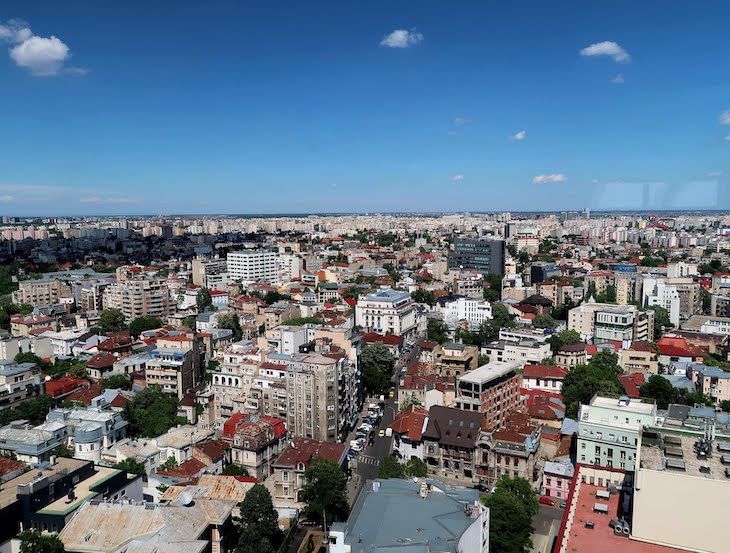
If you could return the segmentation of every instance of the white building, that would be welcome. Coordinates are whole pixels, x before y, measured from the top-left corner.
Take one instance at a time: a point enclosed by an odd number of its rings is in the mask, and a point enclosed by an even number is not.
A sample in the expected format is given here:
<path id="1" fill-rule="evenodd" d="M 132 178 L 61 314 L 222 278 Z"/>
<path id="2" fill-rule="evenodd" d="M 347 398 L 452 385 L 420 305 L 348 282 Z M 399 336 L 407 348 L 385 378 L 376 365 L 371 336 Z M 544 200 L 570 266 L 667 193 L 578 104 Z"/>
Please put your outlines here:
<path id="1" fill-rule="evenodd" d="M 403 336 L 415 331 L 416 325 L 416 309 L 409 293 L 390 289 L 383 289 L 359 298 L 356 307 L 356 324 L 362 328 L 383 334 L 392 333 Z"/>
<path id="2" fill-rule="evenodd" d="M 643 305 L 648 306 L 660 306 L 667 310 L 669 314 L 670 321 L 675 327 L 679 326 L 680 318 L 680 297 L 678 287 L 668 284 L 666 280 L 662 278 L 645 278 L 643 282 Z"/>
<path id="3" fill-rule="evenodd" d="M 460 321 L 467 321 L 469 326 L 469 330 L 477 330 L 484 321 L 492 318 L 492 311 L 491 304 L 484 300 L 479 300 L 465 297 L 461 297 L 438 306 L 438 310 L 442 314 L 444 322 L 451 331 L 458 327 Z"/>
<path id="4" fill-rule="evenodd" d="M 277 282 L 278 278 L 278 253 L 266 250 L 241 250 L 243 251 L 229 252 L 227 256 L 227 264 L 229 277 L 233 281 L 240 281 L 245 284 L 258 282 L 269 283 L 269 284 Z"/>

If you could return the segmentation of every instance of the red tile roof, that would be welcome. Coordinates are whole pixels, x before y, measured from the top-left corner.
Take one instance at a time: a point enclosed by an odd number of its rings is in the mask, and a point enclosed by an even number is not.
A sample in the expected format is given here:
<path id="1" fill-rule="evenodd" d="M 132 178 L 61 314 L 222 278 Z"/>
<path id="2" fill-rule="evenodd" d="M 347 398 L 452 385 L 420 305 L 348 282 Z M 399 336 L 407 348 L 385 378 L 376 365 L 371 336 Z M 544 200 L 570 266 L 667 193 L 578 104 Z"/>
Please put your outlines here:
<path id="1" fill-rule="evenodd" d="M 542 378 L 563 379 L 568 373 L 567 369 L 561 367 L 549 365 L 525 365 L 523 372 L 523 377 L 534 378 Z"/>
<path id="2" fill-rule="evenodd" d="M 274 463 L 273 466 L 292 467 L 296 467 L 300 462 L 306 468 L 311 460 L 315 458 L 322 458 L 339 463 L 342 459 L 347 447 L 345 443 L 340 444 L 329 442 L 324 442 L 295 436 L 289 446 L 285 449 Z"/>
<path id="3" fill-rule="evenodd" d="M 191 478 L 199 475 L 200 472 L 208 466 L 201 461 L 195 458 L 191 458 L 181 464 L 166 470 L 156 472 L 160 475 L 182 478 Z"/>
<path id="4" fill-rule="evenodd" d="M 0 457 L 0 476 L 4 476 L 21 470 L 25 467 L 25 463 L 12 459 L 5 457 Z"/>
<path id="5" fill-rule="evenodd" d="M 367 343 L 383 343 L 390 346 L 400 346 L 403 340 L 402 337 L 394 334 L 380 335 L 376 333 L 370 332 L 371 333 L 366 333 L 361 336 L 362 340 Z"/>
<path id="6" fill-rule="evenodd" d="M 427 410 L 421 407 L 411 405 L 406 410 L 399 413 L 389 427 L 396 433 L 404 436 L 411 441 L 421 441 L 425 421 L 428 415 Z"/>
<path id="7" fill-rule="evenodd" d="M 107 368 L 112 366 L 116 360 L 113 354 L 107 353 L 98 353 L 89 359 L 85 364 L 88 367 L 94 369 L 102 369 Z"/>
<path id="8" fill-rule="evenodd" d="M 88 388 L 91 384 L 87 380 L 67 375 L 65 375 L 57 379 L 50 380 L 45 382 L 45 389 L 47 394 L 55 398 L 72 392 L 80 388 Z"/>
<path id="9" fill-rule="evenodd" d="M 75 392 L 69 395 L 66 400 L 70 402 L 78 402 L 86 405 L 90 405 L 92 399 L 97 396 L 101 394 L 101 383 L 97 382 L 89 387 Z"/>
<path id="10" fill-rule="evenodd" d="M 646 382 L 646 376 L 642 373 L 634 373 L 632 374 L 625 374 L 618 377 L 619 381 L 629 397 L 636 398 L 640 397 L 640 386 Z"/>

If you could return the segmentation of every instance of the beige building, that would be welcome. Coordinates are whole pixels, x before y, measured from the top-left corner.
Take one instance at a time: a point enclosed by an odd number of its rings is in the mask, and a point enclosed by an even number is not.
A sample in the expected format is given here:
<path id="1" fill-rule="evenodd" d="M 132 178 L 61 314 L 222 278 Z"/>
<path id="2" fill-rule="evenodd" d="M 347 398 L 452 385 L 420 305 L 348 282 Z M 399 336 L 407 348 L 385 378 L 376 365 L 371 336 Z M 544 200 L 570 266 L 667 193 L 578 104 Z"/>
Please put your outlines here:
<path id="1" fill-rule="evenodd" d="M 162 318 L 166 317 L 174 311 L 174 307 L 167 284 L 166 279 L 156 278 L 142 278 L 123 281 L 107 287 L 103 295 L 103 309 L 119 309 L 124 314 L 126 321 L 131 321 L 139 317 L 149 315 Z"/>
<path id="2" fill-rule="evenodd" d="M 308 353 L 304 354 L 293 354 L 287 362 L 288 366 L 286 378 L 286 385 L 289 408 L 287 423 L 287 429 L 293 435 L 323 441 L 337 439 L 339 431 L 338 411 L 339 413 L 339 392 L 338 388 L 340 360 L 317 353 Z"/>
<path id="3" fill-rule="evenodd" d="M 622 349 L 619 353 L 619 365 L 626 373 L 643 373 L 658 374 L 659 367 L 658 358 L 658 353 L 652 349 L 649 343 L 645 342 L 635 342 L 628 348 Z"/>
<path id="4" fill-rule="evenodd" d="M 433 351 L 434 360 L 438 373 L 442 376 L 458 376 L 477 368 L 478 364 L 479 351 L 477 347 L 457 343 L 450 342 L 437 346 Z"/>
<path id="5" fill-rule="evenodd" d="M 584 339 L 599 343 L 607 341 L 653 341 L 654 335 L 654 316 L 652 311 L 641 311 L 633 305 L 620 306 L 613 304 L 598 303 L 590 297 L 586 302 L 568 311 L 568 329 L 577 331 Z"/>
<path id="6" fill-rule="evenodd" d="M 27 280 L 18 282 L 20 288 L 12 293 L 12 300 L 15 305 L 29 304 L 35 307 L 43 306 L 58 303 L 61 298 L 71 298 L 72 294 L 70 286 L 58 279 L 40 279 L 36 280 Z"/>
<path id="7" fill-rule="evenodd" d="M 147 386 L 157 385 L 161 387 L 163 391 L 182 399 L 186 393 L 200 382 L 200 355 L 198 343 L 194 337 L 180 334 L 157 339 L 156 348 L 150 352 L 151 358 L 146 361 L 145 370 L 145 382 Z"/>

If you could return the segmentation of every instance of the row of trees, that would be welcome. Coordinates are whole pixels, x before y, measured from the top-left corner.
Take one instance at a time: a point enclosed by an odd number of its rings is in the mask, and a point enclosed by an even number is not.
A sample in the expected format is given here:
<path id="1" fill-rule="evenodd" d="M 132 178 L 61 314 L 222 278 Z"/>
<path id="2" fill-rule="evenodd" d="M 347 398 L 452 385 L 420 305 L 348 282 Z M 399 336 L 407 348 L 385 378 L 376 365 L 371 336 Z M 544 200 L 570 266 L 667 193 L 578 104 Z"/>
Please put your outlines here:
<path id="1" fill-rule="evenodd" d="M 400 463 L 396 457 L 392 455 L 387 455 L 381 462 L 379 467 L 378 478 L 384 479 L 395 478 L 401 478 L 426 477 L 428 473 L 428 468 L 425 462 L 417 458 L 412 458 L 404 464 Z"/>
<path id="2" fill-rule="evenodd" d="M 106 309 L 102 313 L 96 328 L 103 333 L 110 333 L 128 329 L 132 337 L 137 338 L 142 332 L 163 326 L 162 322 L 159 318 L 149 315 L 143 316 L 133 320 L 127 327 L 123 313 L 118 309 Z"/>
<path id="3" fill-rule="evenodd" d="M 394 372 L 395 364 L 395 358 L 387 346 L 381 343 L 375 343 L 366 346 L 363 350 L 361 359 L 363 375 L 363 384 L 366 394 L 371 395 L 379 395 L 385 393 L 388 389 Z"/>

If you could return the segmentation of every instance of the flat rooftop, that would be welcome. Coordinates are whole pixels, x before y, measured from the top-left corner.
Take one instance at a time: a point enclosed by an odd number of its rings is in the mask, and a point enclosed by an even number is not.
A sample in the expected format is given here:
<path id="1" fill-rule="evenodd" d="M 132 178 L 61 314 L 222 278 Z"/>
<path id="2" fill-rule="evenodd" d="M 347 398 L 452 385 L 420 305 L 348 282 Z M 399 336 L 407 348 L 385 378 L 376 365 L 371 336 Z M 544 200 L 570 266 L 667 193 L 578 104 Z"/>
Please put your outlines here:
<path id="1" fill-rule="evenodd" d="M 726 480 L 725 469 L 730 468 L 730 464 L 722 464 L 723 455 L 730 462 L 730 440 L 712 440 L 712 448 L 710 456 L 704 459 L 699 459 L 694 449 L 695 444 L 698 440 L 698 436 L 690 436 L 667 433 L 661 433 L 656 436 L 651 432 L 646 432 L 642 435 L 639 460 L 642 469 L 658 471 L 674 471 L 701 478 L 720 480 Z"/>
<path id="2" fill-rule="evenodd" d="M 475 521 L 476 517 L 465 514 L 464 504 L 472 505 L 479 502 L 479 493 L 475 490 L 464 488 L 448 488 L 442 484 L 444 493 L 438 490 L 431 490 L 424 500 L 419 495 L 420 483 L 399 479 L 370 481 L 364 486 L 356 501 L 347 523 L 345 542 L 351 546 L 352 553 L 383 551 L 395 547 L 414 552 L 456 552 L 458 540 L 467 528 Z"/>
<path id="3" fill-rule="evenodd" d="M 26 484 L 43 477 L 49 477 L 64 471 L 68 472 L 72 472 L 89 463 L 89 461 L 59 457 L 54 465 L 42 470 L 36 469 L 31 469 L 17 477 L 4 483 L 0 487 L 0 509 L 5 507 L 13 503 L 17 500 L 17 488 L 19 485 Z"/>
<path id="4" fill-rule="evenodd" d="M 572 519 L 572 523 L 563 536 L 562 543 L 556 547 L 556 552 L 577 553 L 668 553 L 683 551 L 678 549 L 637 541 L 625 536 L 615 534 L 609 523 L 613 519 L 624 518 L 630 520 L 630 516 L 625 518 L 619 510 L 622 493 L 611 493 L 608 500 L 597 498 L 596 494 L 599 490 L 605 492 L 607 488 L 585 483 L 581 483 L 576 480 L 576 484 L 580 486 L 577 490 L 577 498 L 574 491 L 571 503 L 563 514 L 563 524 Z M 608 513 L 602 514 L 594 511 L 595 503 L 608 504 Z M 594 525 L 593 529 L 585 527 L 588 521 L 592 521 Z"/>
<path id="5" fill-rule="evenodd" d="M 503 376 L 512 371 L 516 370 L 519 366 L 518 362 L 495 361 L 479 367 L 471 371 L 465 373 L 458 378 L 459 381 L 477 384 L 482 384 Z"/>
<path id="6" fill-rule="evenodd" d="M 96 497 L 99 493 L 90 489 L 99 484 L 120 473 L 121 471 L 116 469 L 105 467 L 97 466 L 95 474 L 89 478 L 81 481 L 74 487 L 75 500 L 71 501 L 65 495 L 37 512 L 40 514 L 57 515 L 66 515 L 78 508 L 83 503 Z"/>
<path id="7" fill-rule="evenodd" d="M 655 403 L 649 403 L 637 398 L 623 398 L 623 400 L 616 398 L 612 398 L 599 396 L 595 396 L 590 403 L 590 407 L 596 407 L 608 409 L 614 409 L 627 411 L 649 415 L 653 413 L 655 409 Z"/>

